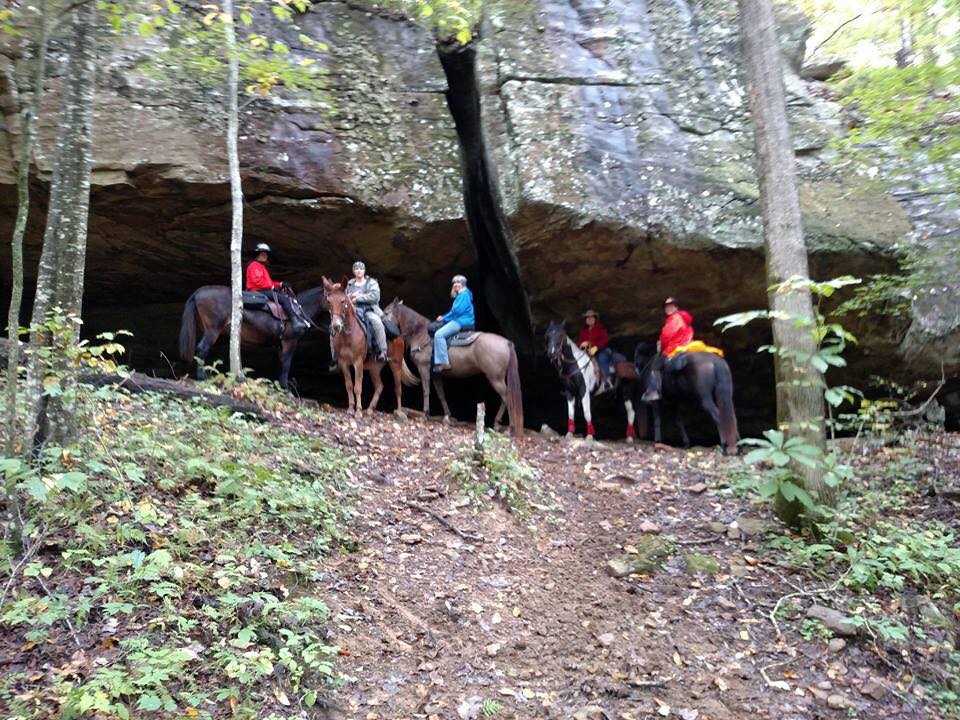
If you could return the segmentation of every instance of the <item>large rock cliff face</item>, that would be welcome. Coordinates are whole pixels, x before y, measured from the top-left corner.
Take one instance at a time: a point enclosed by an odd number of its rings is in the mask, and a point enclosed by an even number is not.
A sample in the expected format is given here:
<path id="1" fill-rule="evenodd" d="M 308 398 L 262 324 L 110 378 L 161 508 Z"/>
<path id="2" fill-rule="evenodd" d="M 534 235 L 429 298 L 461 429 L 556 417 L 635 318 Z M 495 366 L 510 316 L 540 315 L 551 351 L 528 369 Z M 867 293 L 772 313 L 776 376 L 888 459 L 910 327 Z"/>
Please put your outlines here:
<path id="1" fill-rule="evenodd" d="M 696 312 L 700 329 L 722 313 L 764 305 L 762 242 L 744 85 L 739 70 L 735 4 L 724 0 L 488 0 L 476 67 L 482 100 L 468 144 L 452 120 L 446 90 L 464 79 L 445 76 L 431 38 L 411 24 L 375 14 L 351 3 L 319 2 L 288 31 L 294 48 L 298 31 L 326 42 L 332 50 L 318 58 L 329 72 L 332 112 L 279 100 L 254 102 L 244 111 L 241 150 L 247 206 L 246 242 L 268 241 L 277 249 L 277 274 L 301 287 L 318 284 L 321 274 L 340 276 L 355 256 L 365 258 L 388 296 L 398 295 L 429 313 L 443 308 L 449 275 L 457 269 L 483 276 L 507 273 L 514 253 L 528 297 L 498 301 L 503 285 L 477 283 L 489 320 L 511 329 L 530 307 L 535 324 L 560 316 L 572 321 L 588 304 L 600 309 L 613 335 L 626 339 L 656 331 L 663 296 L 680 295 Z M 95 191 L 90 229 L 87 306 L 91 326 L 126 326 L 139 333 L 134 359 L 144 364 L 173 349 L 181 304 L 195 287 L 228 279 L 229 196 L 216 90 L 154 78 L 141 67 L 154 48 L 132 40 L 104 51 L 102 86 L 97 98 Z M 909 213 L 880 186 L 831 171 L 829 142 L 840 130 L 836 108 L 812 95 L 798 75 L 806 29 L 804 18 L 785 11 L 781 19 L 790 115 L 802 184 L 803 209 L 813 268 L 820 275 L 868 272 L 891 266 L 889 249 L 912 237 Z M 19 89 L 0 79 L 0 103 L 7 132 L 0 136 L 0 232 L 8 237 L 15 206 L 13 146 L 18 127 L 11 100 Z M 468 181 L 471 230 L 484 221 L 501 196 L 509 227 L 475 246 L 465 221 L 461 159 L 478 153 L 493 160 L 500 183 Z M 59 79 L 49 80 L 36 163 L 37 188 L 49 174 Z M 957 337 L 957 318 L 909 330 L 921 345 L 932 338 L 946 347 Z M 875 363 L 889 367 L 905 327 L 874 337 Z M 33 215 L 27 273 L 35 264 L 43 220 Z M 745 346 L 757 338 L 724 339 Z"/>

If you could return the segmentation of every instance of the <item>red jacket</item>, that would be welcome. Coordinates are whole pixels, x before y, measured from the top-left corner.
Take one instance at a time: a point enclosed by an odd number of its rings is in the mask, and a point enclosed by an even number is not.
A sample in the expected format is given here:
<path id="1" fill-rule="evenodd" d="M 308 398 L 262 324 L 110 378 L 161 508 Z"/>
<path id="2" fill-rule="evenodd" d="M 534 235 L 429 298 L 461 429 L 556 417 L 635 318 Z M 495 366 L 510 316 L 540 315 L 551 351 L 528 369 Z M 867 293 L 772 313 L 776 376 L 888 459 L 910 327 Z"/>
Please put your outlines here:
<path id="1" fill-rule="evenodd" d="M 693 339 L 692 316 L 684 310 L 680 310 L 667 318 L 660 335 L 661 352 L 664 356 L 668 356 L 676 348 L 690 343 Z"/>
<path id="2" fill-rule="evenodd" d="M 586 341 L 591 346 L 596 346 L 599 350 L 603 350 L 608 345 L 609 339 L 607 330 L 600 322 L 596 322 L 592 327 L 583 326 L 577 338 L 577 345 L 579 346 Z"/>
<path id="3" fill-rule="evenodd" d="M 268 290 L 281 287 L 281 283 L 273 281 L 265 265 L 255 259 L 248 266 L 246 272 L 246 285 L 248 291 Z"/>

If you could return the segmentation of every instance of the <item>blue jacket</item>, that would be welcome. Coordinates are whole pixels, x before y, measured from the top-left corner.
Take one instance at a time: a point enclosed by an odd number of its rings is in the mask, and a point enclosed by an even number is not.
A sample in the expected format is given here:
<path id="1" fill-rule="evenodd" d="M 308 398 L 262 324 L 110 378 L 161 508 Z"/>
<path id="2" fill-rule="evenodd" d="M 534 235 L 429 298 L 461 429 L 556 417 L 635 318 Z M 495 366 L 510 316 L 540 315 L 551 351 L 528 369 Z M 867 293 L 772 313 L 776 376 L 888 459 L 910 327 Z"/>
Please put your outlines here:
<path id="1" fill-rule="evenodd" d="M 449 312 L 442 316 L 444 322 L 456 322 L 462 326 L 475 325 L 475 319 L 472 292 L 469 288 L 464 288 L 454 299 L 452 306 Z"/>

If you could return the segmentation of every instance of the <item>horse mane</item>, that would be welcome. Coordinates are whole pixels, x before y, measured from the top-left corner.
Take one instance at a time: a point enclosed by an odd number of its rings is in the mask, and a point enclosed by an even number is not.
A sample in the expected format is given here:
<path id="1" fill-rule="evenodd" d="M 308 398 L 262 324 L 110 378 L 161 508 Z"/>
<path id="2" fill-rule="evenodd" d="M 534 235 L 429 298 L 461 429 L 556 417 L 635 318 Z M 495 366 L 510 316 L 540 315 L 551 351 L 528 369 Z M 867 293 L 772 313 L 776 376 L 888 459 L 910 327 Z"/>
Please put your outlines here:
<path id="1" fill-rule="evenodd" d="M 393 307 L 399 324 L 402 316 L 403 324 L 409 324 L 409 336 L 412 338 L 422 335 L 429 339 L 429 334 L 427 330 L 430 320 L 397 298 L 391 304 Z"/>

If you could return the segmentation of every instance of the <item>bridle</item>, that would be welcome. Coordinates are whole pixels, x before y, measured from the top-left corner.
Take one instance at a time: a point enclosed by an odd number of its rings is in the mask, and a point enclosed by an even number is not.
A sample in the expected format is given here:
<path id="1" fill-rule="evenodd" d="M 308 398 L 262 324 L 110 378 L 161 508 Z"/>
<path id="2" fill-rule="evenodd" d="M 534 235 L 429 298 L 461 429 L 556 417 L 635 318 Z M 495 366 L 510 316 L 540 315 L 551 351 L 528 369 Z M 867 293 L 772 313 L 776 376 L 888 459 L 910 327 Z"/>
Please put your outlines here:
<path id="1" fill-rule="evenodd" d="M 343 333 L 348 336 L 352 334 L 349 323 L 347 321 L 347 311 L 348 307 L 352 307 L 348 296 L 344 294 L 343 310 L 339 313 L 334 313 L 331 308 L 330 313 L 332 319 L 337 318 L 341 321 Z M 327 300 L 329 306 L 329 295 Z M 331 321 L 331 327 L 333 324 Z"/>
<path id="2" fill-rule="evenodd" d="M 591 360 L 588 354 L 586 357 L 586 363 L 581 365 L 573 353 L 569 346 L 568 337 L 562 333 L 559 342 L 559 349 L 548 356 L 550 360 L 560 374 L 563 380 L 568 381 L 578 372 L 582 373 L 590 364 Z M 564 368 L 572 364 L 573 368 L 566 373 Z M 568 349 L 570 353 L 569 358 L 567 354 Z"/>

